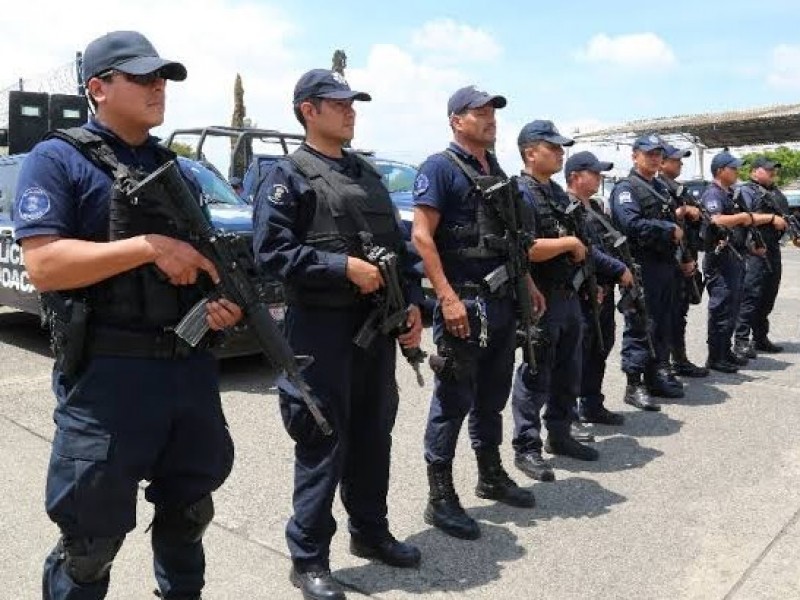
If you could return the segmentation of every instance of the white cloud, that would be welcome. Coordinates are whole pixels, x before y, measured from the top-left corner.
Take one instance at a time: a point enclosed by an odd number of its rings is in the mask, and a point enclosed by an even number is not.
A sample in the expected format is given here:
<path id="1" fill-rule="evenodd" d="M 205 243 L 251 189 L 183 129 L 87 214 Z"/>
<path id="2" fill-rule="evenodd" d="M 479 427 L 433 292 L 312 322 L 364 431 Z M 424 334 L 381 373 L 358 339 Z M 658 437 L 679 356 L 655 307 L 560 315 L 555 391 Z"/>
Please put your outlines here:
<path id="1" fill-rule="evenodd" d="M 768 84 L 776 88 L 791 89 L 796 89 L 800 88 L 800 45 L 794 45 L 782 44 L 775 47 L 772 52 L 771 65 L 771 69 L 767 77 Z"/>
<path id="2" fill-rule="evenodd" d="M 487 31 L 445 18 L 426 22 L 412 34 L 412 45 L 415 49 L 426 53 L 434 61 L 458 62 L 471 61 L 491 61 L 497 59 L 502 53 L 502 48 Z"/>
<path id="3" fill-rule="evenodd" d="M 644 33 L 628 34 L 611 37 L 603 33 L 598 34 L 592 37 L 583 48 L 576 53 L 576 58 L 584 62 L 606 64 L 630 68 L 644 68 L 661 69 L 674 66 L 678 63 L 676 57 L 670 46 L 654 33 Z"/>

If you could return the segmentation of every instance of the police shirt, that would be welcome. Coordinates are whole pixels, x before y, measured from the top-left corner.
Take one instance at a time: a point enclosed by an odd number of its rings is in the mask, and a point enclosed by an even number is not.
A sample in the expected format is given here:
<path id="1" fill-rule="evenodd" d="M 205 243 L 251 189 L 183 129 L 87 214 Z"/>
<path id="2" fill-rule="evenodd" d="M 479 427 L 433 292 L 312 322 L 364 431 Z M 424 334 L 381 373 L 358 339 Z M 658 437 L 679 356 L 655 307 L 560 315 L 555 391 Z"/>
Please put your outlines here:
<path id="1" fill-rule="evenodd" d="M 299 286 L 318 287 L 325 282 L 338 283 L 347 283 L 346 268 L 347 254 L 324 251 L 302 243 L 314 219 L 316 208 L 316 195 L 306 178 L 287 157 L 276 162 L 266 172 L 262 181 L 258 185 L 254 200 L 253 223 L 254 235 L 253 246 L 256 257 L 268 273 L 275 274 L 283 281 L 290 281 Z M 362 167 L 358 158 L 346 151 L 341 158 L 330 158 L 304 143 L 303 148 L 321 159 L 333 169 L 343 174 L 358 177 Z M 412 261 L 405 255 L 402 262 L 406 283 L 404 289 L 406 300 L 410 303 L 420 305 L 424 299 Z M 402 233 L 398 222 L 398 236 L 402 238 Z"/>
<path id="2" fill-rule="evenodd" d="M 414 205 L 434 208 L 440 215 L 439 228 L 474 224 L 476 217 L 475 210 L 466 199 L 473 190 L 473 185 L 461 169 L 442 153 L 437 153 L 427 158 L 420 167 L 414 185 L 413 195 Z M 502 263 L 503 259 L 457 259 L 441 256 L 449 283 L 477 282 Z M 451 142 L 448 147 L 466 164 L 473 168 L 480 174 L 507 178 L 492 152 L 485 153 L 490 172 L 485 171 L 477 158 L 455 143 Z"/>
<path id="3" fill-rule="evenodd" d="M 674 248 L 673 238 L 676 225 L 672 220 L 645 217 L 638 199 L 631 184 L 627 179 L 623 179 L 614 186 L 609 199 L 614 222 L 619 228 L 630 240 L 632 250 L 638 250 L 650 255 L 672 259 Z M 669 197 L 669 191 L 655 178 L 649 181 L 642 176 L 633 168 L 628 178 L 639 178 L 647 185 L 653 187 L 656 192 L 662 196 Z"/>

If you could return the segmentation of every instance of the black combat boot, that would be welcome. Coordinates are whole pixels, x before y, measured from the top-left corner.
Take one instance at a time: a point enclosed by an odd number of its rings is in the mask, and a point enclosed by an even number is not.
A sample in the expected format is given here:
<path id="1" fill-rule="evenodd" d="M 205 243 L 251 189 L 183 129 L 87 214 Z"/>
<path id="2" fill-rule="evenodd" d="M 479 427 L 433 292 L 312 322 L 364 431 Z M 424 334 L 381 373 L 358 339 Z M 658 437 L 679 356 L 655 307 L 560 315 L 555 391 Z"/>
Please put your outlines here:
<path id="1" fill-rule="evenodd" d="M 685 348 L 679 348 L 672 351 L 672 366 L 675 373 L 680 376 L 695 378 L 701 378 L 706 377 L 710 374 L 708 369 L 694 364 L 688 359 Z"/>
<path id="2" fill-rule="evenodd" d="M 379 561 L 390 566 L 401 568 L 415 568 L 419 566 L 421 559 L 420 550 L 414 545 L 404 542 L 400 542 L 387 532 L 380 540 L 369 540 L 360 538 L 356 536 L 351 536 L 350 547 L 351 553 L 359 557 Z"/>
<path id="3" fill-rule="evenodd" d="M 545 442 L 544 447 L 546 451 L 552 454 L 567 456 L 580 460 L 587 461 L 595 461 L 599 459 L 599 454 L 597 450 L 587 445 L 580 443 L 569 435 L 565 435 L 555 436 L 550 434 Z"/>
<path id="4" fill-rule="evenodd" d="M 346 596 L 338 582 L 332 576 L 329 569 L 324 567 L 312 567 L 305 571 L 299 572 L 293 567 L 290 572 L 290 581 L 293 586 L 301 590 L 304 600 L 345 600 Z"/>
<path id="5" fill-rule="evenodd" d="M 627 384 L 623 401 L 628 404 L 645 411 L 661 411 L 660 406 L 652 400 L 641 380 L 641 374 L 637 373 L 627 373 Z"/>
<path id="6" fill-rule="evenodd" d="M 746 354 L 741 353 L 734 350 L 729 350 L 725 353 L 724 358 L 727 362 L 731 363 L 740 367 L 745 366 L 749 363 L 749 359 Z"/>
<path id="7" fill-rule="evenodd" d="M 464 539 L 474 540 L 480 538 L 480 530 L 476 521 L 465 512 L 454 489 L 451 463 L 443 464 L 429 464 L 427 470 L 429 485 L 429 500 L 424 513 L 424 521 L 428 524 L 438 528 L 449 535 Z"/>
<path id="8" fill-rule="evenodd" d="M 648 393 L 653 396 L 668 398 L 680 398 L 684 397 L 683 385 L 675 379 L 670 379 L 667 373 L 666 369 L 659 369 L 650 374 L 645 377 L 645 382 Z"/>
<path id="9" fill-rule="evenodd" d="M 775 344 L 771 341 L 766 336 L 759 339 L 754 340 L 755 342 L 754 346 L 756 351 L 767 353 L 779 353 L 783 351 L 783 347 L 779 345 Z"/>
<path id="10" fill-rule="evenodd" d="M 525 453 L 519 453 L 515 455 L 515 466 L 528 476 L 534 479 L 545 482 L 554 481 L 555 477 L 552 467 L 548 461 L 542 457 L 541 452 L 537 450 L 533 450 Z"/>
<path id="11" fill-rule="evenodd" d="M 752 346 L 749 341 L 745 340 L 736 340 L 733 347 L 733 355 L 749 359 L 754 359 L 758 357 L 753 344 Z"/>
<path id="12" fill-rule="evenodd" d="M 512 506 L 524 508 L 531 508 L 535 506 L 535 499 L 532 492 L 520 488 L 510 477 L 502 465 L 498 448 L 478 449 L 476 455 L 479 473 L 479 478 L 475 493 L 479 498 L 495 500 Z"/>

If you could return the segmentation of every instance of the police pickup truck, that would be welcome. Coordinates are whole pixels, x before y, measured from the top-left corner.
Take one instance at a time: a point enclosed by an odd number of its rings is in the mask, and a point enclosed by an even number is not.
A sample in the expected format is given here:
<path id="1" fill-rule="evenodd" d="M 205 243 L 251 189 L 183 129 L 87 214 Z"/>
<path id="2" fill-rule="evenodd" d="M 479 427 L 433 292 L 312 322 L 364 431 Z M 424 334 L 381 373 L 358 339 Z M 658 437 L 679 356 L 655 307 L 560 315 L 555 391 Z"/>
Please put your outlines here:
<path id="1" fill-rule="evenodd" d="M 0 156 L 0 304 L 34 314 L 40 314 L 38 294 L 30 281 L 24 264 L 21 248 L 14 242 L 13 207 L 17 178 L 26 154 Z M 201 188 L 203 199 L 208 206 L 214 226 L 221 230 L 238 233 L 252 240 L 252 208 L 238 196 L 224 179 L 198 161 L 178 157 L 182 167 L 191 171 Z M 230 334 L 219 353 L 221 357 L 239 356 L 259 352 L 255 340 L 244 332 Z M 283 319 L 283 305 L 280 291 L 265 284 L 265 295 L 269 299 L 271 313 L 278 321 Z"/>

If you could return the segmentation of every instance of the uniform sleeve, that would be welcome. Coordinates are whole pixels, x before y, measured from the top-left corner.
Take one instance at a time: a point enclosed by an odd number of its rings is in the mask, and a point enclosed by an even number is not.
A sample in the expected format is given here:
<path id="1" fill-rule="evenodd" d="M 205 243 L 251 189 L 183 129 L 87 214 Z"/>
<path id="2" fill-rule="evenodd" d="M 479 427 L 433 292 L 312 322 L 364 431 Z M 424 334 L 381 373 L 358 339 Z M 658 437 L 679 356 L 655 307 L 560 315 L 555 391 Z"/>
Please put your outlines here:
<path id="1" fill-rule="evenodd" d="M 748 185 L 745 185 L 740 188 L 741 197 L 745 205 L 750 212 L 763 212 L 766 208 L 763 196 L 758 189 Z"/>
<path id="2" fill-rule="evenodd" d="M 45 235 L 56 235 L 62 237 L 76 237 L 79 231 L 77 220 L 79 198 L 75 197 L 75 184 L 60 153 L 54 148 L 56 140 L 37 145 L 24 160 L 19 173 L 16 196 L 14 200 L 13 215 L 16 241 L 31 237 Z"/>
<path id="3" fill-rule="evenodd" d="M 528 186 L 519 180 L 519 189 L 522 200 L 522 205 L 524 209 L 523 216 L 523 224 L 524 228 L 536 237 L 540 237 L 539 222 L 537 215 L 536 203 Z"/>
<path id="4" fill-rule="evenodd" d="M 425 206 L 436 209 L 439 213 L 443 213 L 447 207 L 448 190 L 452 185 L 452 177 L 451 170 L 446 168 L 442 162 L 448 159 L 437 156 L 431 156 L 420 167 L 414 183 L 413 200 L 415 206 Z"/>
<path id="5" fill-rule="evenodd" d="M 318 287 L 321 281 L 341 282 L 346 280 L 346 269 L 347 255 L 321 251 L 301 242 L 313 215 L 315 198 L 313 191 L 307 185 L 304 190 L 300 184 L 300 176 L 291 173 L 286 161 L 279 161 L 267 171 L 254 200 L 253 225 L 254 236 L 253 241 L 255 256 L 266 272 L 285 282 L 296 283 L 300 285 L 311 283 Z"/>
<path id="6" fill-rule="evenodd" d="M 624 272 L 626 268 L 625 264 L 621 261 L 608 254 L 593 244 L 592 248 L 591 257 L 594 262 L 598 279 L 600 283 L 612 283 L 617 281 Z"/>
<path id="7" fill-rule="evenodd" d="M 618 224 L 623 233 L 640 246 L 660 249 L 672 243 L 673 233 L 676 225 L 670 221 L 657 219 L 647 219 L 642 215 L 640 206 L 634 195 L 630 185 L 624 182 L 616 185 L 611 194 L 610 199 L 614 221 Z"/>
<path id="8" fill-rule="evenodd" d="M 707 211 L 711 216 L 715 215 L 722 214 L 724 207 L 722 199 L 713 187 L 711 187 L 701 196 L 701 201 Z"/>

